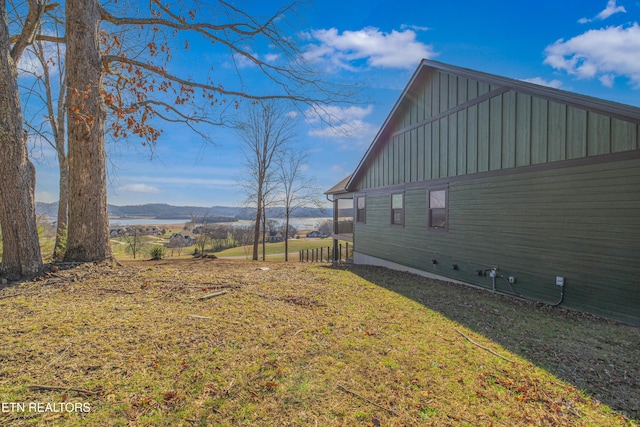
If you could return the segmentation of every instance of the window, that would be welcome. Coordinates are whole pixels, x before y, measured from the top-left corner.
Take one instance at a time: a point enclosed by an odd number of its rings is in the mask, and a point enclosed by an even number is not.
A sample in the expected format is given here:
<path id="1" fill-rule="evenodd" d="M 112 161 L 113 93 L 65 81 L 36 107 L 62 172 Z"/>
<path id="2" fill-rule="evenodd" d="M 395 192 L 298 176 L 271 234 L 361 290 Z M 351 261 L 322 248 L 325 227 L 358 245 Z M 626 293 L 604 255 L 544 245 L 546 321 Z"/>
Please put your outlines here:
<path id="1" fill-rule="evenodd" d="M 397 225 L 404 225 L 404 194 L 399 193 L 397 194 L 392 194 L 391 199 L 391 223 Z"/>
<path id="2" fill-rule="evenodd" d="M 446 230 L 448 226 L 447 215 L 448 193 L 446 189 L 442 189 L 440 190 L 433 190 L 428 192 L 428 227 L 432 229 L 442 229 Z"/>
<path id="3" fill-rule="evenodd" d="M 357 197 L 356 221 L 361 223 L 365 223 L 366 221 L 366 205 L 365 198 L 366 197 L 362 196 Z"/>

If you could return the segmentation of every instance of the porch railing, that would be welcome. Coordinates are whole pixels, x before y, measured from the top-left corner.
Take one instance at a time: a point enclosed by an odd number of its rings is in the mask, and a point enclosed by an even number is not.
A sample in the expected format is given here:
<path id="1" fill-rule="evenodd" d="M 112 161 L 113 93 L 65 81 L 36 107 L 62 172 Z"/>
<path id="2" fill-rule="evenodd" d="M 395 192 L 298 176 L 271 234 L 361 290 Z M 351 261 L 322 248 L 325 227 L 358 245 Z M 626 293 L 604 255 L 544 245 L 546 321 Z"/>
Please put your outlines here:
<path id="1" fill-rule="evenodd" d="M 340 263 L 345 262 L 351 262 L 353 259 L 353 244 L 350 245 L 347 241 L 345 244 L 339 243 L 339 244 L 335 251 L 331 247 L 300 250 L 299 253 L 299 262 L 336 262 Z"/>

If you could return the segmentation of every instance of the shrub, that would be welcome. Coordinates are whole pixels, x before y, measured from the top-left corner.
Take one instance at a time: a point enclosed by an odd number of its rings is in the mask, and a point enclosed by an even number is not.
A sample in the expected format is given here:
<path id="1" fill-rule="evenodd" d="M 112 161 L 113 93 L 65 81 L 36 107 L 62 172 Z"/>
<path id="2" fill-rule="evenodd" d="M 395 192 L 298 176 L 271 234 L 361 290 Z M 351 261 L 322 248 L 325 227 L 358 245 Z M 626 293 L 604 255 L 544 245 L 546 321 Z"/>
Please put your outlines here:
<path id="1" fill-rule="evenodd" d="M 165 253 L 165 249 L 161 246 L 153 246 L 149 251 L 150 257 L 151 255 L 152 260 L 159 260 L 163 258 Z"/>

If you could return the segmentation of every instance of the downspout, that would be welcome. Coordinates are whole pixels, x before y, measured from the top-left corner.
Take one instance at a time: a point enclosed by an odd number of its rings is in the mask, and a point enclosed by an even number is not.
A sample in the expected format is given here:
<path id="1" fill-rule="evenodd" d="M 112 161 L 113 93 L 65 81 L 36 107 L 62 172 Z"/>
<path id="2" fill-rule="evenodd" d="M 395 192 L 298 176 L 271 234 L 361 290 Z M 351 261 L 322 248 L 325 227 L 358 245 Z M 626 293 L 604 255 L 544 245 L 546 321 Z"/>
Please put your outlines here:
<path id="1" fill-rule="evenodd" d="M 336 235 L 336 213 L 335 198 L 331 199 L 330 199 L 328 194 L 325 194 L 327 201 L 331 202 L 332 206 L 333 213 L 332 214 L 332 235 Z M 335 263 L 339 260 L 337 259 L 338 253 L 338 241 L 335 237 L 331 240 L 333 240 L 333 254 L 332 258 L 333 263 Z"/>

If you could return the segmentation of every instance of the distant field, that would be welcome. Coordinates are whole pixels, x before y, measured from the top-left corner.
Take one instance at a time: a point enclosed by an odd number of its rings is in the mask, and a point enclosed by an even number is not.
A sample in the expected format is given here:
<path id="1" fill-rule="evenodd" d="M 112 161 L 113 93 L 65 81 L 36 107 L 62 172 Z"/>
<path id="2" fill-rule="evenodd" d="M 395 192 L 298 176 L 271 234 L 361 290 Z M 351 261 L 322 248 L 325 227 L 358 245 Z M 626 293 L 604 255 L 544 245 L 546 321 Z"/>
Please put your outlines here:
<path id="1" fill-rule="evenodd" d="M 290 260 L 297 260 L 297 258 L 293 259 L 292 255 L 297 256 L 299 251 L 301 250 L 332 247 L 334 241 L 330 238 L 325 238 L 323 239 L 295 239 L 289 241 L 289 246 Z M 243 246 L 225 250 L 214 254 L 220 257 L 244 257 L 251 258 L 252 246 Z M 284 260 L 284 242 L 277 243 L 267 243 L 265 252 L 269 260 L 275 261 L 280 259 Z M 259 246 L 260 257 L 262 253 L 262 245 Z"/>
<path id="2" fill-rule="evenodd" d="M 289 239 L 289 259 L 292 261 L 297 261 L 299 251 L 302 250 L 332 247 L 334 241 L 330 238 L 316 239 L 314 238 Z M 145 236 L 144 242 L 144 246 L 137 254 L 137 259 L 149 259 L 148 250 L 154 246 L 164 246 L 168 241 L 168 237 L 172 234 L 181 231 L 180 227 L 168 231 L 163 237 L 149 236 Z M 213 253 L 218 257 L 251 259 L 252 245 L 247 245 L 228 249 Z M 125 260 L 134 259 L 127 247 L 128 245 L 123 238 L 111 239 L 113 253 L 116 258 Z M 284 242 L 277 243 L 267 243 L 265 252 L 268 261 L 284 261 Z M 192 256 L 196 248 L 194 244 L 191 246 L 182 248 L 180 251 L 174 250 L 172 255 L 171 249 L 165 247 L 165 258 L 188 258 Z M 262 244 L 259 248 L 260 258 L 262 255 Z"/>

